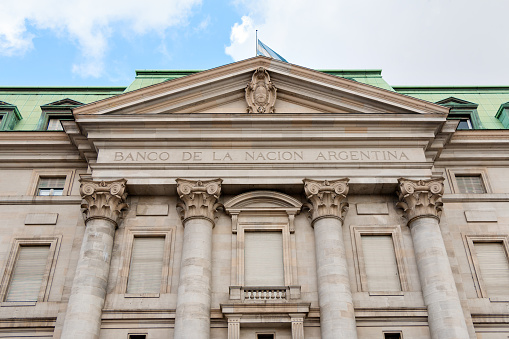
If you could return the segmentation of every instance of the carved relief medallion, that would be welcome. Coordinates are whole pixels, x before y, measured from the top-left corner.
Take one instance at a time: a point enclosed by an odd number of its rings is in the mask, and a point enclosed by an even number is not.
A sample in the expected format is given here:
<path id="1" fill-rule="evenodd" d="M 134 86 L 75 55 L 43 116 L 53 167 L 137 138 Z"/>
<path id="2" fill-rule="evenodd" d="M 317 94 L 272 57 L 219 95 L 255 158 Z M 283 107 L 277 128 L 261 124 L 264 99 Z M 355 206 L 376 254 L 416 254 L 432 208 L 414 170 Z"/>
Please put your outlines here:
<path id="1" fill-rule="evenodd" d="M 275 113 L 274 105 L 276 100 L 276 87 L 271 83 L 269 74 L 263 67 L 259 67 L 254 73 L 251 81 L 246 88 L 246 101 L 248 105 L 247 110 L 248 113 Z"/>

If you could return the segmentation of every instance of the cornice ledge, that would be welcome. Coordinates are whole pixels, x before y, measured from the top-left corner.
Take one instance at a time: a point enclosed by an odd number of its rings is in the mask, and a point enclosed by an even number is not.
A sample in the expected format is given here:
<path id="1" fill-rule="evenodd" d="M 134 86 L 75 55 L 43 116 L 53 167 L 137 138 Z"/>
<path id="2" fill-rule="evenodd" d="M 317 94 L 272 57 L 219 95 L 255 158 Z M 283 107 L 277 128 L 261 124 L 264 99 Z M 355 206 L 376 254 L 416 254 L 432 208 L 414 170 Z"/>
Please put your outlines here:
<path id="1" fill-rule="evenodd" d="M 182 220 L 184 227 L 188 220 L 195 219 L 205 219 L 212 223 L 213 227 L 215 225 L 214 218 L 216 210 L 222 205 L 217 202 L 221 192 L 221 187 L 222 179 L 218 179 L 203 181 L 199 180 L 195 181 L 177 178 L 177 194 L 181 200 L 177 205 L 177 209 Z"/>
<path id="2" fill-rule="evenodd" d="M 413 221 L 419 218 L 433 218 L 439 220 L 443 207 L 442 197 L 444 192 L 443 178 L 439 178 L 426 180 L 414 180 L 403 178 L 398 179 L 397 193 L 399 201 L 395 207 L 402 209 L 404 214 L 408 221 L 408 225 L 411 225 Z"/>
<path id="3" fill-rule="evenodd" d="M 309 210 L 313 225 L 317 221 L 324 218 L 335 218 L 343 221 L 349 207 L 348 203 L 344 201 L 349 190 L 348 183 L 350 179 L 344 177 L 343 179 L 318 181 L 309 179 L 303 179 L 306 198 L 311 202 L 303 206 Z"/>

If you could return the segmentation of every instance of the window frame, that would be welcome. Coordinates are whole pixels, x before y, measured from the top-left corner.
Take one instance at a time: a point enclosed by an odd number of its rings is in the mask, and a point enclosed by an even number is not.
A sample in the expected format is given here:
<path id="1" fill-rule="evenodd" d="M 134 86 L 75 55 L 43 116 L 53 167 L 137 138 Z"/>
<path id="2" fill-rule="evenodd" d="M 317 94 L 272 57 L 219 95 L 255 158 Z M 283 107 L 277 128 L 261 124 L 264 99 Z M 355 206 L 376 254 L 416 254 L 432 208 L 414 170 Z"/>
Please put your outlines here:
<path id="1" fill-rule="evenodd" d="M 238 286 L 255 287 L 245 285 L 245 253 L 244 249 L 245 239 L 245 232 L 282 232 L 283 262 L 283 268 L 284 286 L 290 286 L 293 284 L 292 273 L 292 268 L 293 264 L 291 258 L 290 247 L 291 249 L 289 225 L 284 223 L 258 222 L 246 222 L 238 224 L 237 233 L 237 256 L 239 263 L 237 277 Z M 273 285 L 268 285 L 266 286 L 256 286 L 256 287 L 270 287 Z"/>
<path id="2" fill-rule="evenodd" d="M 235 196 L 224 204 L 225 211 L 231 216 L 232 224 L 231 268 L 230 287 L 230 300 L 244 300 L 244 288 L 254 288 L 263 286 L 245 286 L 244 237 L 245 231 L 281 231 L 283 240 L 283 257 L 284 279 L 285 286 L 265 286 L 269 288 L 283 288 L 287 290 L 286 299 L 300 299 L 300 286 L 298 286 L 296 244 L 294 218 L 301 211 L 302 203 L 293 197 L 275 191 L 252 191 Z"/>
<path id="3" fill-rule="evenodd" d="M 451 187 L 452 193 L 457 194 L 473 194 L 477 195 L 486 194 L 492 193 L 491 186 L 490 186 L 486 170 L 483 168 L 449 168 L 447 170 L 447 174 L 450 184 L 451 182 Z M 486 193 L 462 193 L 458 184 L 456 177 L 460 177 L 463 176 L 480 176 L 483 185 Z"/>
<path id="4" fill-rule="evenodd" d="M 354 226 L 351 226 L 352 237 L 354 244 L 353 248 L 354 256 L 354 266 L 356 273 L 357 286 L 359 292 L 367 292 L 373 295 L 403 295 L 404 292 L 410 291 L 409 283 L 406 266 L 407 268 L 406 258 L 404 254 L 403 238 L 402 237 L 400 225 L 388 226 L 381 226 L 377 227 L 371 226 Z M 401 288 L 401 291 L 370 291 L 368 287 L 368 277 L 365 269 L 364 258 L 362 247 L 362 236 L 373 236 L 376 235 L 387 235 L 392 237 L 396 262 L 398 270 Z"/>
<path id="5" fill-rule="evenodd" d="M 17 123 L 22 120 L 22 116 L 16 106 L 2 101 L 0 101 L 0 131 L 8 131 L 13 130 Z"/>
<path id="6" fill-rule="evenodd" d="M 159 298 L 161 294 L 169 293 L 171 289 L 172 273 L 174 257 L 174 228 L 163 228 L 137 227 L 135 228 L 126 228 L 122 254 L 124 256 L 118 279 L 118 288 L 117 292 L 124 295 L 125 298 Z M 163 269 L 161 278 L 160 293 L 127 293 L 127 288 L 134 240 L 137 236 L 138 238 L 161 237 L 165 238 L 163 257 Z"/>
<path id="7" fill-rule="evenodd" d="M 478 298 L 487 298 L 491 301 L 509 301 L 509 285 L 508 288 L 507 296 L 489 296 L 483 279 L 480 265 L 477 256 L 474 243 L 484 242 L 485 243 L 502 243 L 505 251 L 506 257 L 509 264 L 509 235 L 492 234 L 492 235 L 485 234 L 483 235 L 465 235 L 464 239 L 468 255 L 468 260 L 473 277 L 474 283 Z"/>
<path id="8" fill-rule="evenodd" d="M 34 169 L 28 186 L 26 195 L 30 196 L 34 196 L 43 197 L 38 194 L 39 182 L 40 178 L 60 178 L 64 177 L 66 178 L 62 196 L 66 196 L 70 195 L 72 188 L 72 184 L 75 178 L 76 170 L 56 169 L 50 169 L 44 170 Z M 59 196 L 48 196 L 54 198 Z"/>
<path id="9" fill-rule="evenodd" d="M 0 294 L 0 303 L 11 305 L 16 304 L 20 306 L 34 306 L 36 302 L 22 301 L 5 301 L 8 289 L 9 289 L 14 268 L 18 258 L 18 254 L 21 247 L 40 246 L 50 246 L 45 269 L 37 302 L 43 302 L 48 301 L 51 287 L 53 280 L 61 242 L 61 236 L 57 236 L 55 237 L 25 238 L 14 238 L 11 244 L 11 248 L 1 281 Z"/>

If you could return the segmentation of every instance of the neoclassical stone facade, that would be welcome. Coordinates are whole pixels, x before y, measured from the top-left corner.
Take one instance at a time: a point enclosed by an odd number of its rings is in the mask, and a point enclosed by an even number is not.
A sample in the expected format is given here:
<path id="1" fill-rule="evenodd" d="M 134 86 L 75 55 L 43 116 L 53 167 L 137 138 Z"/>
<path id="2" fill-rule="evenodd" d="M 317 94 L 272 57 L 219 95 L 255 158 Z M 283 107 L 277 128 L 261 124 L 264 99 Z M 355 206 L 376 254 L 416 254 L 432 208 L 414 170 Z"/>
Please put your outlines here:
<path id="1" fill-rule="evenodd" d="M 17 338 L 146 339 L 179 338 L 278 339 L 389 338 L 422 339 L 507 338 L 509 334 L 509 185 L 507 178 L 508 130 L 456 130 L 459 121 L 448 119 L 450 108 L 358 82 L 261 57 L 257 57 L 122 94 L 73 109 L 73 120 L 63 121 L 63 131 L 0 133 L 0 267 L 0 337 Z"/>

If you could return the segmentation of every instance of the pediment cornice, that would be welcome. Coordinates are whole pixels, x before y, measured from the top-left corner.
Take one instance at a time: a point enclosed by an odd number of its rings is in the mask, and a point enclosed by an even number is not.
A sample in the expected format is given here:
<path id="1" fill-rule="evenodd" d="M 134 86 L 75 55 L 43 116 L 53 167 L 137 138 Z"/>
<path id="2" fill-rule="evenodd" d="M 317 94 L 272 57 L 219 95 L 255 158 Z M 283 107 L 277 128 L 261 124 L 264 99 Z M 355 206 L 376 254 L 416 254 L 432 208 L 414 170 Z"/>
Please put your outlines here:
<path id="1" fill-rule="evenodd" d="M 448 108 L 432 103 L 387 90 L 295 65 L 285 63 L 268 58 L 259 56 L 154 85 L 82 106 L 73 110 L 76 118 L 89 115 L 132 114 L 189 113 L 204 111 L 214 105 L 219 105 L 236 100 L 245 100 L 245 89 L 255 71 L 260 68 L 267 70 L 273 83 L 278 89 L 278 96 L 283 100 L 294 101 L 317 111 L 335 113 L 341 112 L 356 113 L 395 113 L 448 114 Z M 246 113 L 245 109 L 239 109 L 239 113 Z"/>

